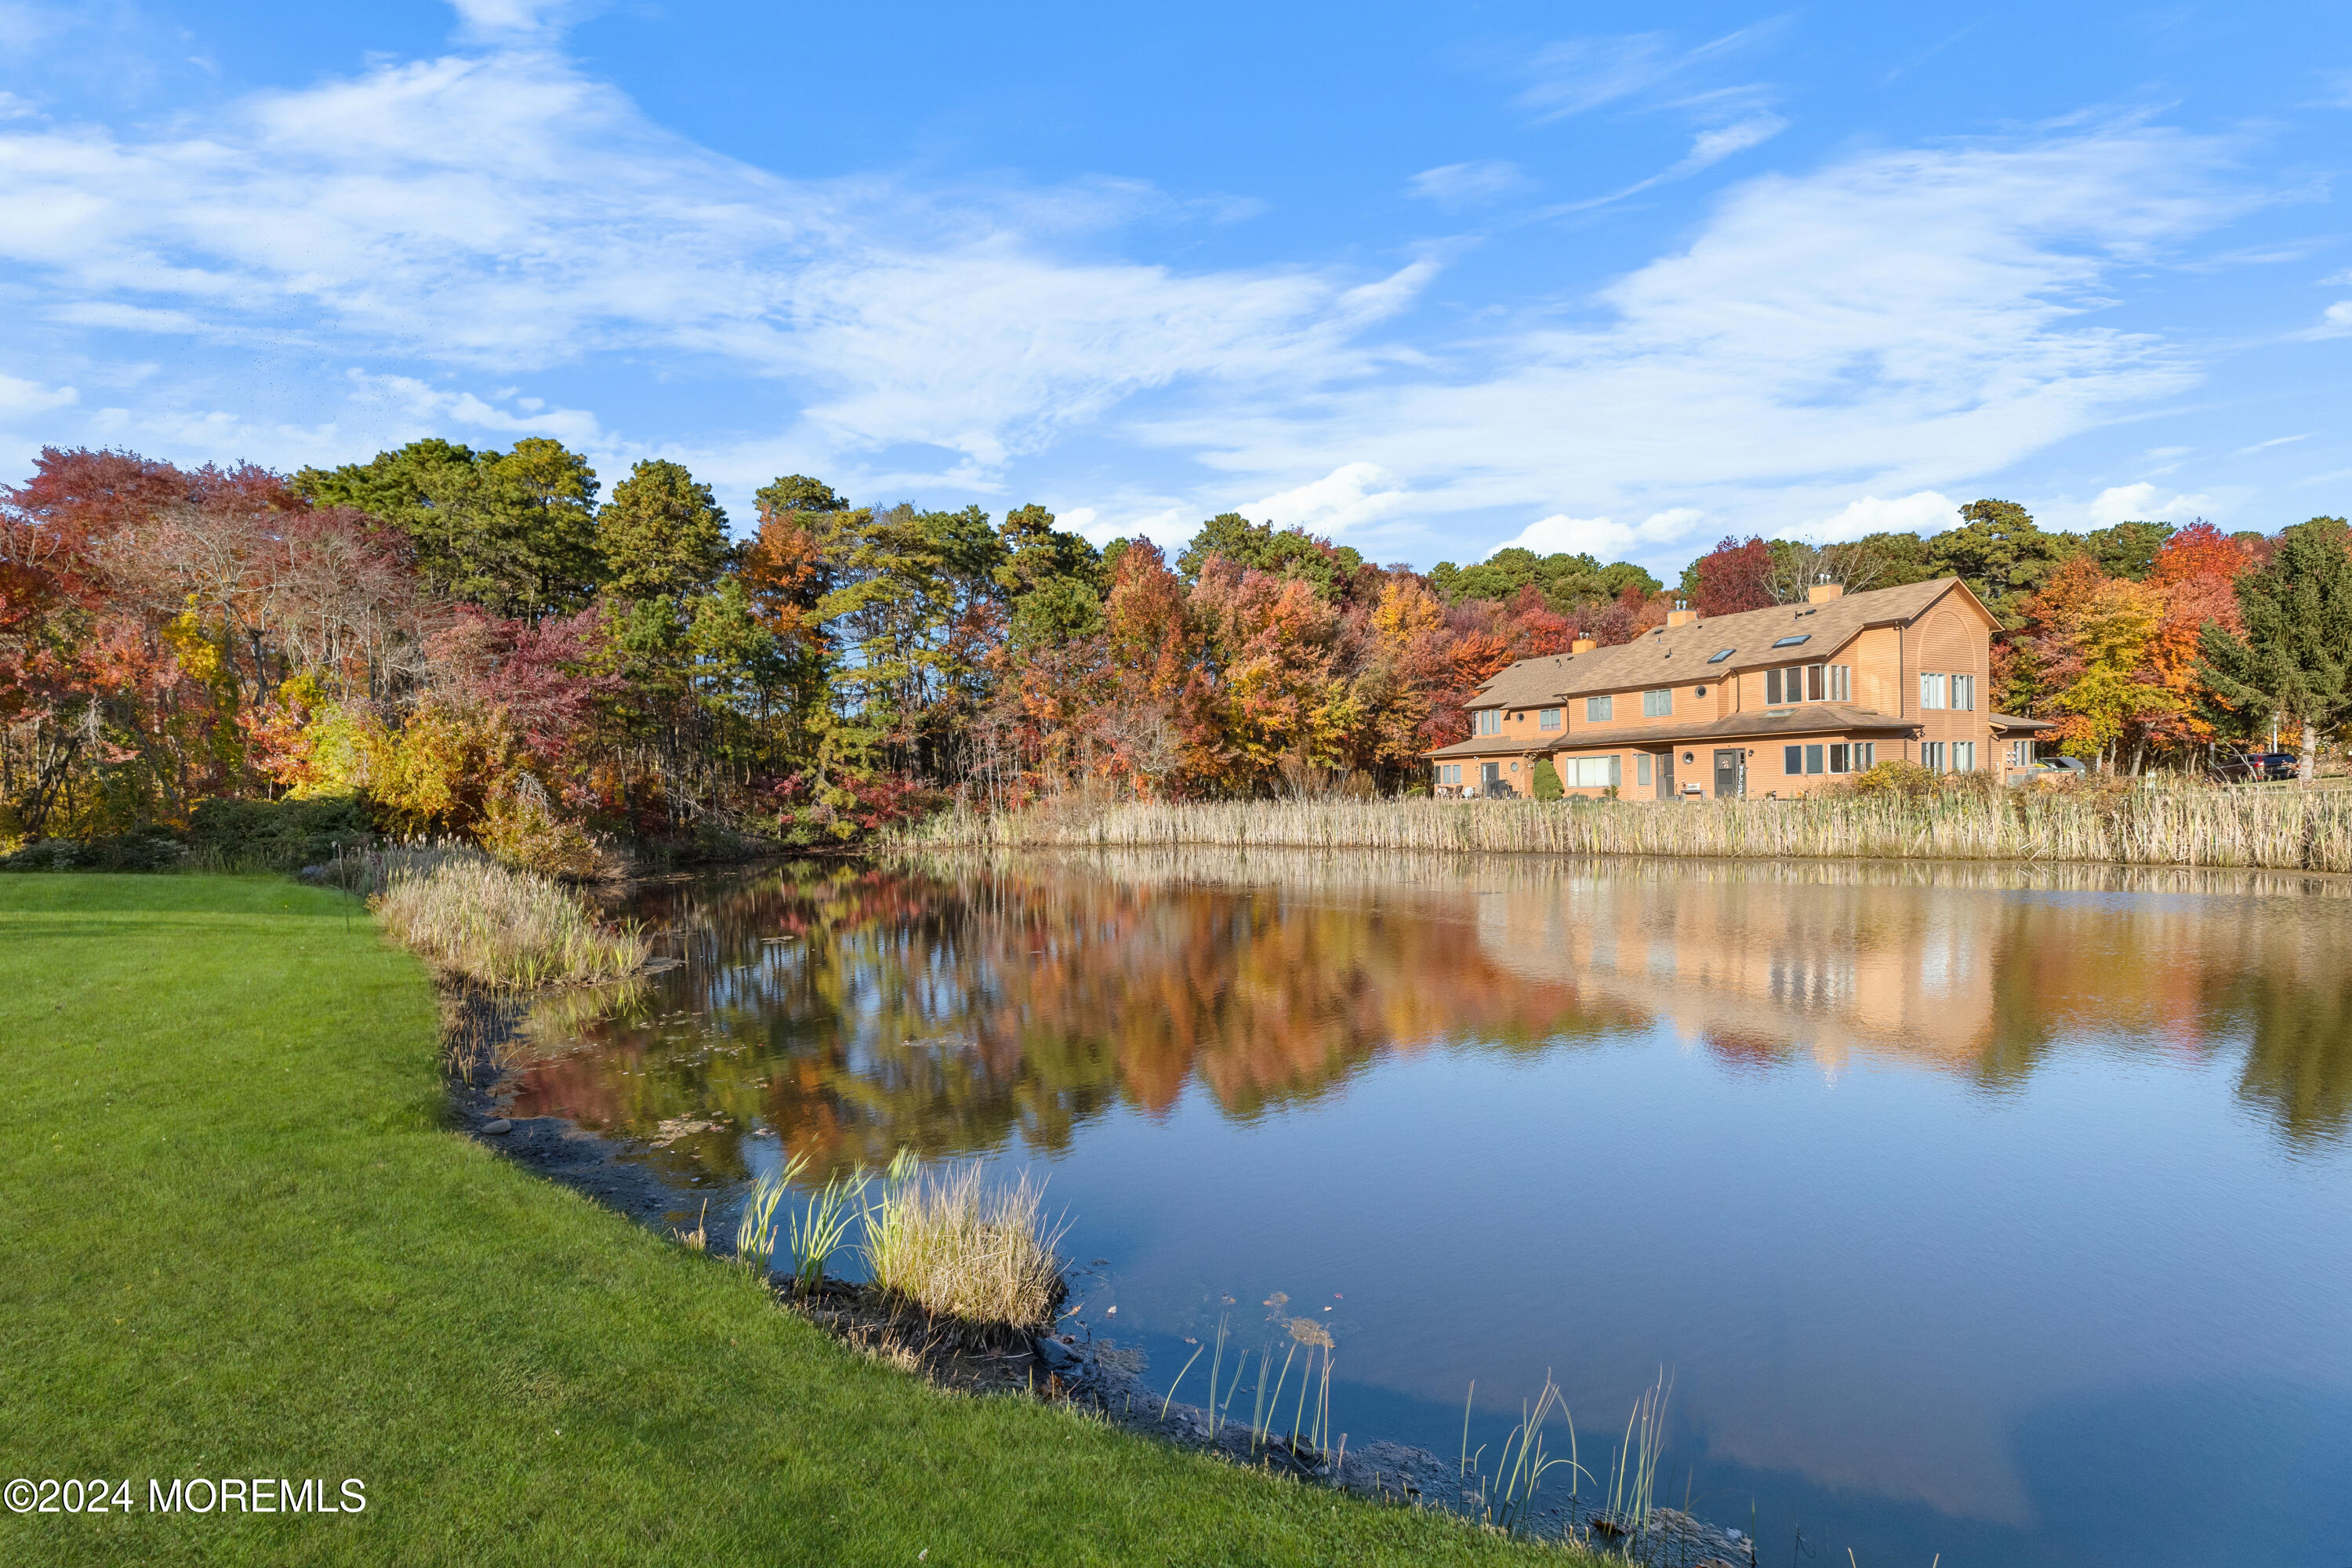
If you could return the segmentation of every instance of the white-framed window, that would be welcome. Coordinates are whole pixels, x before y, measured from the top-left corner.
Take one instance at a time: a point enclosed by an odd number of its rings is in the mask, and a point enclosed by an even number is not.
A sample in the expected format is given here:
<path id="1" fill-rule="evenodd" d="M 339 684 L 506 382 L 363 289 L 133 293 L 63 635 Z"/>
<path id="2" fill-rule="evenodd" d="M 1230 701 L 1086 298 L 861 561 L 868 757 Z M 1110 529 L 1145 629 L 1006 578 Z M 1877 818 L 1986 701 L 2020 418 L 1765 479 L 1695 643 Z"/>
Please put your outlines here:
<path id="1" fill-rule="evenodd" d="M 1942 742 L 1927 742 L 1922 743 L 1922 763 L 1932 772 L 1945 771 L 1947 756 L 1947 743 Z"/>
<path id="2" fill-rule="evenodd" d="M 1588 697 L 1585 700 L 1587 721 L 1607 721 L 1612 718 L 1613 700 L 1612 696 Z"/>
<path id="3" fill-rule="evenodd" d="M 1442 784 L 1459 785 L 1462 782 L 1462 765 L 1458 763 L 1438 765 L 1438 783 Z"/>
<path id="4" fill-rule="evenodd" d="M 2013 769 L 2023 769 L 2031 766 L 2032 762 L 2032 742 L 2029 739 L 2020 739 L 2008 742 L 2008 766 Z"/>
<path id="5" fill-rule="evenodd" d="M 1580 757 L 1554 759 L 1565 787 L 1595 788 L 1620 785 L 1622 776 L 1622 760 L 1617 754 L 1601 757 Z"/>
<path id="6" fill-rule="evenodd" d="M 1671 716 L 1673 710 L 1673 693 L 1671 689 L 1645 689 L 1643 694 L 1643 716 L 1651 718 Z"/>
<path id="7" fill-rule="evenodd" d="M 1541 731 L 1558 731 L 1562 728 L 1563 716 L 1562 710 L 1556 708 L 1546 708 L 1538 710 L 1538 726 Z"/>
<path id="8" fill-rule="evenodd" d="M 1942 710 L 1948 707 L 1948 685 L 1949 678 L 1944 673 L 1922 671 L 1919 676 L 1919 706 L 1924 710 Z"/>
<path id="9" fill-rule="evenodd" d="M 1843 774 L 1850 771 L 1850 746 L 1846 743 L 1831 743 L 1828 747 L 1828 773 L 1832 774 Z"/>
<path id="10" fill-rule="evenodd" d="M 1975 693 L 1976 680 L 1972 674 L 1953 674 L 1950 679 L 1950 707 L 1957 710 L 1972 710 L 1976 708 Z"/>
<path id="11" fill-rule="evenodd" d="M 1973 772 L 1976 766 L 1976 744 L 1973 741 L 1950 743 L 1950 765 L 1953 772 Z"/>
<path id="12" fill-rule="evenodd" d="M 1479 735 L 1494 735 L 1500 733 L 1501 715 L 1499 709 L 1483 709 L 1476 711 L 1475 732 Z"/>
<path id="13" fill-rule="evenodd" d="M 1653 785 L 1653 756 L 1646 752 L 1636 755 L 1636 786 L 1646 787 Z"/>
<path id="14" fill-rule="evenodd" d="M 1842 665 L 1828 666 L 1827 700 L 1843 702 L 1852 701 L 1852 667 Z"/>

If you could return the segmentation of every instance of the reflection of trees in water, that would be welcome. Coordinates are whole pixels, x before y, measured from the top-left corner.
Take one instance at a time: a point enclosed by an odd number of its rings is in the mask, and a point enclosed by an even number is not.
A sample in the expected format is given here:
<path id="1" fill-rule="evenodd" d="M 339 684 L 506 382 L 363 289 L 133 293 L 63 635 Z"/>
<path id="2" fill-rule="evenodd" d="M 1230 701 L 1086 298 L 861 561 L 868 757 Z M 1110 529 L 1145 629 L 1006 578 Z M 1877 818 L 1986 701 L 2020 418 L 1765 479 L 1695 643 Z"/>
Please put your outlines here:
<path id="1" fill-rule="evenodd" d="M 754 883 L 672 885 L 646 896 L 637 914 L 673 933 L 688 963 L 658 984 L 656 1000 L 587 1027 L 585 1049 L 536 1065 L 523 1088 L 526 1112 L 556 1112 L 640 1137 L 717 1110 L 739 1130 L 761 1121 L 820 1159 L 884 1161 L 903 1145 L 931 1154 L 992 1148 L 1014 1131 L 1038 1149 L 1066 1148 L 1077 1123 L 1121 1102 L 1161 1113 L 1198 1082 L 1228 1115 L 1243 1120 L 1320 1097 L 1377 1054 L 1445 1040 L 1519 1051 L 1635 1021 L 1619 1008 L 1592 1014 L 1566 983 L 1529 983 L 1496 969 L 1451 900 L 1442 909 L 1125 881 L 1055 869 L 944 876 L 842 869 L 791 872 Z M 730 1131 L 677 1144 L 723 1172 L 736 1168 Z"/>
<path id="2" fill-rule="evenodd" d="M 1841 1018 L 1873 1047 L 2003 1090 L 2023 1085 L 2054 1047 L 2092 1034 L 2198 1061 L 2237 1038 L 2250 1042 L 2239 1092 L 2294 1143 L 2341 1139 L 2352 1116 L 2352 985 L 2344 973 L 2337 900 L 2038 893 L 1876 883 L 1859 874 L 1829 886 L 1725 876 L 1602 878 L 1517 862 L 1508 872 L 1332 885 L 1329 875 L 1226 881 L 1047 864 L 951 872 L 802 868 L 752 880 L 682 882 L 646 893 L 636 910 L 688 960 L 636 1004 L 578 1030 L 583 1047 L 536 1064 L 523 1087 L 523 1108 L 668 1142 L 656 1157 L 720 1175 L 742 1174 L 742 1131 L 761 1123 L 823 1160 L 881 1162 L 903 1145 L 932 1154 L 994 1149 L 1014 1133 L 1039 1149 L 1066 1148 L 1077 1124 L 1120 1104 L 1163 1113 L 1192 1085 L 1240 1121 L 1318 1100 L 1382 1053 L 1444 1046 L 1527 1051 L 1642 1024 L 1692 978 L 1612 991 L 1568 962 L 1531 965 L 1528 953 L 1572 929 L 1590 957 L 1625 969 L 1642 941 L 1755 957 L 1715 963 L 1698 984 L 1710 995 L 1753 997 L 1749 1016 L 1710 1019 L 1701 1037 L 1726 1067 L 1765 1071 L 1807 1047 L 1825 1019 Z M 1906 1036 L 1895 1018 L 1932 1019 L 1935 1037 Z"/>

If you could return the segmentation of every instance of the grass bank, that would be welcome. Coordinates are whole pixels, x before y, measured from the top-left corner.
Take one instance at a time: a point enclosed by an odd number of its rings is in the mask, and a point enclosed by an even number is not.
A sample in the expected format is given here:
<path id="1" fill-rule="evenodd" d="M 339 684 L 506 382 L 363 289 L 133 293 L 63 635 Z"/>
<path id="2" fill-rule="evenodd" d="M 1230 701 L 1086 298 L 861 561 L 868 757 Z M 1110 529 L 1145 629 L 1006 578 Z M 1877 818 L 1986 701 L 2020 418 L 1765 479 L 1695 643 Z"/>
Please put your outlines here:
<path id="1" fill-rule="evenodd" d="M 1118 849 L 1198 846 L 1768 858 L 1809 858 L 2032 861 L 2352 871 L 2352 792 L 2161 785 L 2112 792 L 1955 788 L 1915 797 L 1895 794 L 1825 798 L 1671 803 L 1391 800 L 1126 804 L 1102 806 L 1053 803 L 1010 815 L 952 813 L 932 818 L 901 837 L 899 847 L 1054 847 Z"/>
<path id="2" fill-rule="evenodd" d="M 1016 1398 L 957 1398 L 853 1355 L 769 1300 L 739 1269 L 685 1251 L 442 1129 L 436 1002 L 420 962 L 391 946 L 343 895 L 266 879 L 66 876 L 0 877 L 0 1478 L 131 1478 L 138 1512 L 0 1517 L 0 1563 L 1279 1563 L 1574 1561 L 1564 1554 L 1253 1474 Z M 362 1479 L 368 1505 L 359 1515 L 148 1514 L 148 1478 Z"/>

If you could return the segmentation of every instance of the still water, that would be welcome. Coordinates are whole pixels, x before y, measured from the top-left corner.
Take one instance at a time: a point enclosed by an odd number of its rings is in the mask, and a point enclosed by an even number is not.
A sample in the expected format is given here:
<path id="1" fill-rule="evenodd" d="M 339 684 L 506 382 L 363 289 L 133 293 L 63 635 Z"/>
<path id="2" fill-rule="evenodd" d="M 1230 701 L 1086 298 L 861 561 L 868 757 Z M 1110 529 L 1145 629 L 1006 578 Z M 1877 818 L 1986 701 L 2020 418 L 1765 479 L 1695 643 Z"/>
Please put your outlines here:
<path id="1" fill-rule="evenodd" d="M 1585 1445 L 1605 1450 L 1661 1368 L 1674 1378 L 1665 1499 L 1759 1536 L 1764 1559 L 1877 1563 L 2352 1565 L 2352 888 L 2338 883 L 1969 868 L 1774 867 L 1216 853 L 769 872 L 654 886 L 635 908 L 687 962 L 614 1013 L 545 1012 L 515 1113 L 563 1116 L 619 1137 L 731 1232 L 733 1195 L 787 1146 L 835 1169 L 901 1149 L 1036 1167 L 1068 1215 L 1084 1327 L 1146 1352 L 1158 1387 L 1225 1315 L 1242 1345 L 1275 1336 L 1265 1303 L 1279 1291 L 1336 1336 L 1335 1427 L 1456 1453 L 1472 1380 L 1471 1443 L 1494 1449 L 1548 1371 L 1564 1386 Z"/>

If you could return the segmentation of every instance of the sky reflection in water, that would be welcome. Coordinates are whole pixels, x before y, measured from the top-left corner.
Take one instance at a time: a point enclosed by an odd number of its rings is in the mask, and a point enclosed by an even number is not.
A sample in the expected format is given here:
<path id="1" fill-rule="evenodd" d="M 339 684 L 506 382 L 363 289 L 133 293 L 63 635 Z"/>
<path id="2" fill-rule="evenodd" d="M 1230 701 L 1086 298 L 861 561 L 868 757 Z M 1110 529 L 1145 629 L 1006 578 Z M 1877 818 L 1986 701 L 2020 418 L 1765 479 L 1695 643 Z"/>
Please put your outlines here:
<path id="1" fill-rule="evenodd" d="M 1755 1507 L 1771 1561 L 1801 1525 L 1826 1559 L 2059 1563 L 2352 1563 L 2352 889 L 2235 879 L 1944 868 L 1647 866 L 1265 854 L 775 872 L 658 886 L 636 906 L 688 962 L 612 1015 L 551 1010 L 516 1105 L 628 1137 L 681 1186 L 729 1188 L 788 1144 L 834 1166 L 917 1150 L 1040 1163 L 1075 1221 L 1069 1250 L 1109 1266 L 1083 1293 L 1094 1331 L 1146 1346 L 1162 1380 L 1223 1311 L 1254 1346 L 1278 1289 L 1339 1336 L 1338 1426 L 1454 1450 L 1469 1381 L 1480 1391 L 1473 1440 L 1498 1445 L 1518 1400 L 1554 1370 L 1590 1443 L 1605 1448 L 1661 1364 L 1675 1374 L 1672 1493 L 1733 1524 Z"/>

